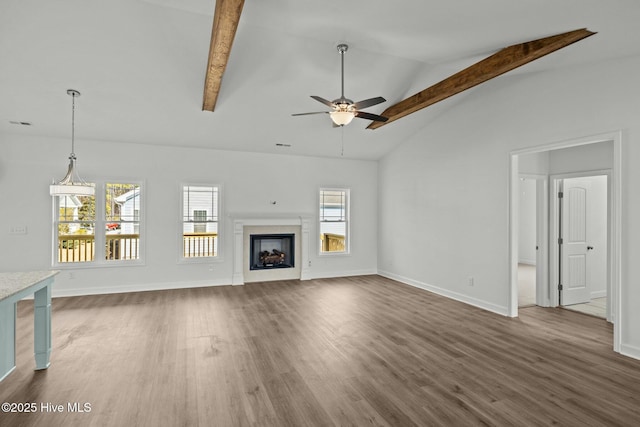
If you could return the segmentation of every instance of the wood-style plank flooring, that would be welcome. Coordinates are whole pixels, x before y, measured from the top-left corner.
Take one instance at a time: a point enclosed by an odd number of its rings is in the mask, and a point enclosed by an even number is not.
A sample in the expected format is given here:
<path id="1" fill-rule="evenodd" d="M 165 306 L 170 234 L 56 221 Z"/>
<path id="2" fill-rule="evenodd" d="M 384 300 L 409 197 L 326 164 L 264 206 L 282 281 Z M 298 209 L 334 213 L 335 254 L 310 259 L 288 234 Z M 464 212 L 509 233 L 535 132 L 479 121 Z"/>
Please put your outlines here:
<path id="1" fill-rule="evenodd" d="M 0 426 L 457 426 L 480 425 L 515 426 L 542 425 L 585 426 L 640 426 L 640 362 L 612 352 L 612 328 L 603 320 L 561 309 L 522 308 L 517 319 L 503 317 L 377 276 L 347 278 L 259 283 L 245 285 L 53 299 L 53 351 L 49 370 L 33 372 L 32 302 L 21 301 L 18 310 L 18 368 L 0 384 L 0 402 L 64 405 L 63 413 L 42 412 L 26 414 L 0 413 Z M 68 403 L 90 403 L 90 412 L 69 413 Z"/>

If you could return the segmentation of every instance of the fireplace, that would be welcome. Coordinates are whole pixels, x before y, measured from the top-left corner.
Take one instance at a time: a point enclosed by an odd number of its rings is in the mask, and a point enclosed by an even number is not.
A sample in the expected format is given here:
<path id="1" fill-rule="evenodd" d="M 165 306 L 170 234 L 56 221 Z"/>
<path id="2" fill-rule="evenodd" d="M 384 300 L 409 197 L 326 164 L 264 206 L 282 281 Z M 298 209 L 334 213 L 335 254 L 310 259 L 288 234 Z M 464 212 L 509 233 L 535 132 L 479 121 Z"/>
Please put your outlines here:
<path id="1" fill-rule="evenodd" d="M 295 233 L 288 234 L 250 234 L 249 270 L 279 269 L 284 268 L 294 268 L 295 264 Z"/>
<path id="2" fill-rule="evenodd" d="M 313 215 L 291 214 L 266 214 L 229 214 L 233 221 L 234 239 L 233 249 L 233 270 L 232 285 L 241 285 L 245 283 L 265 282 L 279 280 L 310 280 L 311 263 L 309 259 L 309 247 L 311 226 Z M 272 266 L 265 268 L 258 262 L 252 262 L 256 248 L 255 242 L 251 248 L 251 235 L 284 235 L 293 237 L 289 249 L 274 248 L 281 252 L 285 252 L 285 260 L 277 268 Z M 293 266 L 293 268 L 283 268 L 284 264 Z M 253 265 L 258 265 L 258 269 L 251 269 Z M 262 250 L 258 246 L 258 253 Z M 290 254 L 289 260 L 286 255 Z"/>

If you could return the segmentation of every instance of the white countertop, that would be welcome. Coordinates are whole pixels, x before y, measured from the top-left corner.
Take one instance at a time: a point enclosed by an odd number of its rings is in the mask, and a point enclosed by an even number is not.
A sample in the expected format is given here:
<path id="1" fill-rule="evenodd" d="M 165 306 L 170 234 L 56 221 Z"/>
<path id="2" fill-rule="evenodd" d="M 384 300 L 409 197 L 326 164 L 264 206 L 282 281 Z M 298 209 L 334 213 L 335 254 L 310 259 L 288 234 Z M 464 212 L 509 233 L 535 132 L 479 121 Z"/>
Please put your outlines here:
<path id="1" fill-rule="evenodd" d="M 14 272 L 4 273 L 0 273 L 0 300 L 3 300 L 33 285 L 57 274 L 59 272 L 54 270 L 47 271 Z"/>

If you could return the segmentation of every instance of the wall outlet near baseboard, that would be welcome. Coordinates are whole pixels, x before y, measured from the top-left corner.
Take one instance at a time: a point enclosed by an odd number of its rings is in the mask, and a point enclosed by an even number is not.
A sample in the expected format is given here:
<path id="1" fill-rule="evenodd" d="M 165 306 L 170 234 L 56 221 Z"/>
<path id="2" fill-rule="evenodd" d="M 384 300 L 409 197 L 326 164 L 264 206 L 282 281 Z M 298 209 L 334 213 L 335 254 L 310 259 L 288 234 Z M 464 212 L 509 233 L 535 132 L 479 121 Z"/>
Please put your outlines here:
<path id="1" fill-rule="evenodd" d="M 468 279 L 468 285 L 470 286 L 474 286 L 474 278 L 473 276 L 469 276 Z"/>

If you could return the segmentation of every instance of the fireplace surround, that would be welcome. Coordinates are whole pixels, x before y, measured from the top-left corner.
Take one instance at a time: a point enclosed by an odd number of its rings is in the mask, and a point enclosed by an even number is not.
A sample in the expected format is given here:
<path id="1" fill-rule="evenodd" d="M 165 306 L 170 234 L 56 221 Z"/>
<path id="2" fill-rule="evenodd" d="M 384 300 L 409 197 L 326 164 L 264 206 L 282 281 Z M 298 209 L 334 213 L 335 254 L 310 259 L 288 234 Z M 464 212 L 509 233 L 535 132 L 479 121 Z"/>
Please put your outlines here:
<path id="1" fill-rule="evenodd" d="M 232 285 L 240 285 L 250 282 L 263 282 L 277 280 L 289 280 L 294 279 L 307 280 L 311 278 L 311 269 L 309 257 L 310 227 L 312 215 L 264 214 L 232 214 L 234 235 L 233 236 L 233 270 Z M 293 260 L 291 268 L 287 267 L 266 268 L 250 269 L 251 247 L 251 236 L 256 234 L 273 235 L 287 234 L 293 235 L 294 249 L 291 253 Z M 286 252 L 276 247 L 275 249 L 281 252 Z"/>

